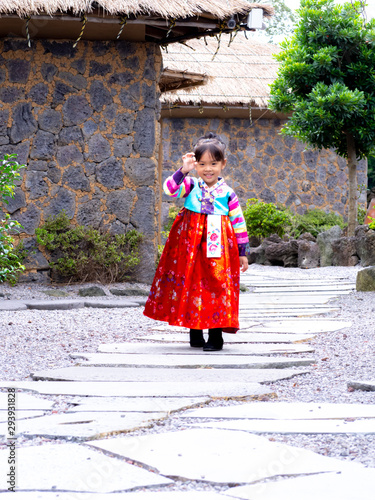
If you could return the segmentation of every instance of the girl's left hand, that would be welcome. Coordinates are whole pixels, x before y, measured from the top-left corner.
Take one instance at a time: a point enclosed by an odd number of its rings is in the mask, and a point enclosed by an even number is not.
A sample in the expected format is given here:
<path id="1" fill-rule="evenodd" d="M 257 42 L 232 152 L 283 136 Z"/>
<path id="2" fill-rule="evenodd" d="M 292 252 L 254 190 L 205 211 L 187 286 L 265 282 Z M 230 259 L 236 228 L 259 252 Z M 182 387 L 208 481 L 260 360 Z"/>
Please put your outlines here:
<path id="1" fill-rule="evenodd" d="M 248 268 L 248 260 L 246 256 L 240 256 L 240 266 L 241 272 L 245 272 Z"/>

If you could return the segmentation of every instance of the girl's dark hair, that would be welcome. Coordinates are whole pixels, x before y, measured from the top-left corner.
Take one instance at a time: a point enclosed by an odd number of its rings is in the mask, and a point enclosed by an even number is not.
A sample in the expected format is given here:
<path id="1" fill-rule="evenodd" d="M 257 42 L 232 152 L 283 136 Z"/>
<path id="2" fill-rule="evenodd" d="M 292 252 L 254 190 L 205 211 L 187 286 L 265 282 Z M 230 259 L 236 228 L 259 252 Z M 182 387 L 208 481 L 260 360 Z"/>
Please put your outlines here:
<path id="1" fill-rule="evenodd" d="M 211 132 L 207 132 L 203 137 L 199 138 L 194 148 L 195 160 L 199 162 L 202 156 L 205 152 L 209 152 L 212 158 L 218 161 L 225 161 L 225 145 L 221 139 L 215 134 Z"/>

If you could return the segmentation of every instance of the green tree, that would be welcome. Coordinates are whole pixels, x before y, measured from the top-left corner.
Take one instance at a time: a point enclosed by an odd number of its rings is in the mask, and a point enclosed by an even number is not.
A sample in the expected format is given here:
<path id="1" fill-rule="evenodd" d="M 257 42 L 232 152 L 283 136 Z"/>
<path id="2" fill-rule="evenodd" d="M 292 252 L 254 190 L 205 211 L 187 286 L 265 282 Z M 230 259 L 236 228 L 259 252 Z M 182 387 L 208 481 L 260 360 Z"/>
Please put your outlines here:
<path id="1" fill-rule="evenodd" d="M 368 188 L 370 189 L 374 187 L 375 187 L 375 157 L 370 157 L 368 161 Z"/>
<path id="2" fill-rule="evenodd" d="M 258 3 L 265 3 L 272 6 L 274 9 L 274 15 L 270 18 L 265 20 L 266 27 L 264 31 L 265 35 L 268 36 L 270 42 L 274 43 L 276 37 L 281 35 L 288 36 L 293 32 L 297 18 L 294 12 L 291 8 L 287 6 L 284 0 L 263 0 Z"/>
<path id="3" fill-rule="evenodd" d="M 301 7 L 298 11 L 299 21 L 293 36 L 281 44 L 282 50 L 276 57 L 281 63 L 278 76 L 271 87 L 270 108 L 276 111 L 293 113 L 281 132 L 303 141 L 316 148 L 334 148 L 339 155 L 346 158 L 349 172 L 349 201 L 348 234 L 353 236 L 357 218 L 357 187 L 356 173 L 358 160 L 365 158 L 374 153 L 375 133 L 375 21 L 366 22 L 362 12 L 363 4 L 359 2 L 346 3 L 342 5 L 335 5 L 333 0 L 301 0 Z"/>

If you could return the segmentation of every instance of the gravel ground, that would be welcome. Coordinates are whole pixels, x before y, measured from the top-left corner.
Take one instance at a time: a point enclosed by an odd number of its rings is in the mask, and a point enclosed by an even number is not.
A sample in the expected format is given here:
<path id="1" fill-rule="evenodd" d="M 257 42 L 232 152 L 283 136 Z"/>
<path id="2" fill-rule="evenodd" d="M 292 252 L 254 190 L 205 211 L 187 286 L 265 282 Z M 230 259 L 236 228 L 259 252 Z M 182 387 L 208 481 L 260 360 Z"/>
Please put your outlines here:
<path id="1" fill-rule="evenodd" d="M 121 342 L 125 340 L 139 340 L 155 323 L 142 315 L 142 308 L 116 309 L 91 309 L 85 308 L 69 311 L 0 311 L 0 326 L 2 334 L 0 340 L 0 371 L 2 380 L 27 380 L 31 372 L 42 369 L 64 367 L 75 364 L 68 356 L 74 352 L 95 352 L 100 343 Z M 375 380 L 375 292 L 354 292 L 335 299 L 334 304 L 340 307 L 340 312 L 330 314 L 329 318 L 352 321 L 352 326 L 341 331 L 319 334 L 313 341 L 316 363 L 309 374 L 297 376 L 291 379 L 268 384 L 278 395 L 278 401 L 295 402 L 315 402 L 375 404 L 375 392 L 349 391 L 347 385 L 349 381 L 366 380 Z M 350 461 L 359 462 L 370 467 L 375 467 L 375 435 L 291 435 L 265 434 L 269 439 L 305 448 L 324 455 Z M 251 265 L 248 272 L 252 276 L 285 280 L 292 279 L 314 280 L 318 279 L 340 278 L 354 281 L 357 273 L 362 268 L 320 268 L 308 270 L 276 268 Z M 22 284 L 12 287 L 2 284 L 0 292 L 12 299 L 46 298 L 43 290 L 54 288 L 49 286 Z M 150 428 L 131 433 L 136 435 L 188 428 L 190 420 L 180 419 L 178 413 Z M 176 484 L 172 489 L 208 489 L 207 483 L 189 482 Z M 53 397 L 58 411 L 63 411 L 70 405 L 70 397 Z M 49 440 L 43 439 L 20 439 L 18 445 L 40 445 Z M 77 297 L 78 285 L 60 286 L 55 287 L 67 291 L 71 297 Z M 222 405 L 243 404 L 237 401 L 215 400 L 210 405 Z M 121 284 L 114 287 L 134 288 L 135 284 Z M 114 299 L 109 293 L 109 287 L 102 286 L 109 298 Z M 146 291 L 148 286 L 136 284 Z"/>

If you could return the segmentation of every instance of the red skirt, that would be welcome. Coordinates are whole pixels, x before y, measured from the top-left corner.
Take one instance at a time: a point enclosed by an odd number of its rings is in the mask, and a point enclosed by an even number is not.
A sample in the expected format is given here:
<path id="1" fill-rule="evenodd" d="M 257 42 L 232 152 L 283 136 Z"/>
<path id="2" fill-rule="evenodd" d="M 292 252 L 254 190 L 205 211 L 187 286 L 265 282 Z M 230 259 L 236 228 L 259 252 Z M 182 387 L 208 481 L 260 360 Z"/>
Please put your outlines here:
<path id="1" fill-rule="evenodd" d="M 222 216 L 222 245 L 221 258 L 207 258 L 207 215 L 193 212 L 183 208 L 177 216 L 172 227 L 158 266 L 144 311 L 145 315 L 153 319 L 167 322 L 171 325 L 185 327 L 191 329 L 201 329 L 222 328 L 224 332 L 235 333 L 239 328 L 239 279 L 240 267 L 238 247 L 233 227 L 228 216 Z"/>

